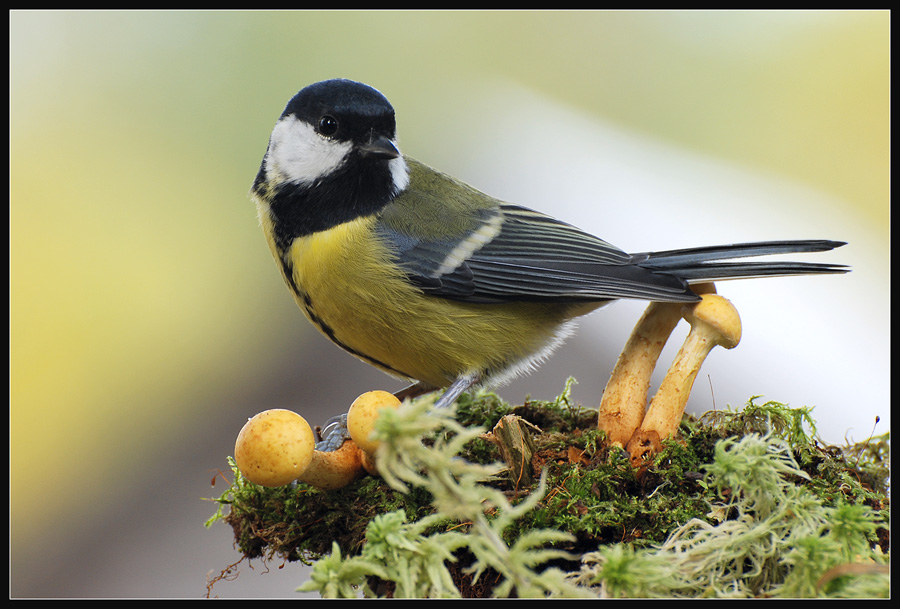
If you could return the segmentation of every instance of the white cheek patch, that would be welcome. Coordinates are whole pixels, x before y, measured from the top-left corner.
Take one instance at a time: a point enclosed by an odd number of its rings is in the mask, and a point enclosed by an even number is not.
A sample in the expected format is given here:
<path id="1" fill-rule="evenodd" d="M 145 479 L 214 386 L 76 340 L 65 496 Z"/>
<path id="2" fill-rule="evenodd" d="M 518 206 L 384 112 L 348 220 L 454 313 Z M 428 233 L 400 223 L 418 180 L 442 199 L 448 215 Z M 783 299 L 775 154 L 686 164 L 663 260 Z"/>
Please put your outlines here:
<path id="1" fill-rule="evenodd" d="M 395 194 L 398 194 L 406 189 L 409 183 L 409 169 L 402 155 L 400 157 L 390 160 L 389 164 L 393 185 L 395 190 Z"/>
<path id="2" fill-rule="evenodd" d="M 340 167 L 352 146 L 349 142 L 340 142 L 325 138 L 316 133 L 312 126 L 291 116 L 287 116 L 276 123 L 271 136 L 266 161 L 266 169 L 270 180 L 285 181 L 296 183 L 311 183 L 331 173 Z"/>

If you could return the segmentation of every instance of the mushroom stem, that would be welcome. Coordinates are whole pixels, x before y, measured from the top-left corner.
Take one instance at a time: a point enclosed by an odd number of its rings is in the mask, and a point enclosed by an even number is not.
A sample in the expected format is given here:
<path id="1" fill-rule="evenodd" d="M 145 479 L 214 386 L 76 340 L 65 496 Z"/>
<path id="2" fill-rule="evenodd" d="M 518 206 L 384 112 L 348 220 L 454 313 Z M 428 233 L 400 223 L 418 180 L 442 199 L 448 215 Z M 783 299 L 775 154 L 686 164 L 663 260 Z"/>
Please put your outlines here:
<path id="1" fill-rule="evenodd" d="M 683 306 L 682 315 L 691 325 L 691 329 L 651 403 L 639 428 L 626 446 L 634 461 L 640 459 L 649 452 L 656 452 L 661 441 L 675 434 L 682 418 L 693 384 L 703 362 L 711 350 L 718 345 L 731 349 L 739 343 L 741 336 L 741 323 L 737 311 L 727 299 L 714 294 L 705 294 L 699 303 Z"/>
<path id="2" fill-rule="evenodd" d="M 606 432 L 609 443 L 623 448 L 643 420 L 651 378 L 658 358 L 668 338 L 680 320 L 681 303 L 651 302 L 632 332 L 619 357 L 604 391 L 599 408 L 598 428 Z"/>
<path id="3" fill-rule="evenodd" d="M 610 443 L 621 447 L 625 446 L 642 423 L 647 405 L 648 393 L 652 375 L 659 356 L 672 332 L 682 317 L 682 303 L 651 302 L 634 328 L 618 359 L 602 396 L 598 416 L 598 427 L 607 433 L 607 438 Z M 715 293 L 714 283 L 703 283 L 691 287 L 696 294 Z"/>
<path id="4" fill-rule="evenodd" d="M 352 440 L 348 439 L 337 450 L 329 452 L 314 450 L 311 461 L 304 471 L 297 477 L 298 481 L 307 483 L 322 490 L 332 490 L 345 487 L 363 474 L 362 451 Z"/>

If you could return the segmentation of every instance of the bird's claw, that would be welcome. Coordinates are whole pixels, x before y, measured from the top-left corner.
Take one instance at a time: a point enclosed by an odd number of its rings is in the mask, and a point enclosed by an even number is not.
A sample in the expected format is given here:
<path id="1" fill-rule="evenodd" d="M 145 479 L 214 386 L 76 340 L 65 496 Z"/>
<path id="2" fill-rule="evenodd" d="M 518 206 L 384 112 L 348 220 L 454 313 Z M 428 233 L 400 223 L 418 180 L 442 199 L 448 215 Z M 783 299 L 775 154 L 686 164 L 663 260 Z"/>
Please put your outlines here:
<path id="1" fill-rule="evenodd" d="M 315 450 L 322 452 L 333 452 L 340 448 L 344 441 L 349 438 L 349 433 L 347 425 L 347 415 L 343 414 L 331 418 L 322 426 L 321 431 L 322 439 L 315 445 Z"/>

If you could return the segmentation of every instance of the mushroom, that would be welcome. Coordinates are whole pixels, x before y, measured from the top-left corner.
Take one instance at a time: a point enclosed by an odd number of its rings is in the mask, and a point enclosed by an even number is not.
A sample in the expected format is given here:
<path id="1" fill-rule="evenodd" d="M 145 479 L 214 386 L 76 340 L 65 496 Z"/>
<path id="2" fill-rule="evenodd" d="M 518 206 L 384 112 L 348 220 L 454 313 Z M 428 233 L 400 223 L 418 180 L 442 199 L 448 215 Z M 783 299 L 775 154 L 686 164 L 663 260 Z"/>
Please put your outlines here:
<path id="1" fill-rule="evenodd" d="M 376 475 L 375 456 L 379 443 L 370 437 L 380 409 L 397 407 L 402 403 L 393 394 L 383 391 L 370 391 L 359 396 L 350 407 L 347 417 L 347 429 L 350 435 L 335 451 L 315 451 L 315 437 L 309 425 L 303 417 L 289 410 L 275 409 L 265 411 L 248 420 L 238 435 L 235 447 L 235 462 L 244 476 L 252 482 L 263 486 L 278 487 L 297 481 L 304 482 L 323 490 L 342 488 L 360 476 L 365 471 Z"/>
<path id="2" fill-rule="evenodd" d="M 662 440 L 674 435 L 681 421 L 692 386 L 702 364 L 711 350 L 718 345 L 730 350 L 739 344 L 741 336 L 741 324 L 739 315 L 730 301 L 715 294 L 704 294 L 700 303 L 682 306 L 682 316 L 691 324 L 691 329 L 651 403 L 641 424 L 626 446 L 633 463 L 639 463 L 648 453 L 657 452 Z"/>
<path id="3" fill-rule="evenodd" d="M 641 424 L 647 405 L 648 393 L 652 375 L 657 361 L 669 337 L 682 316 L 682 303 L 651 302 L 634 328 L 618 359 L 603 394 L 599 408 L 598 427 L 607 433 L 609 443 L 622 447 L 626 445 Z M 692 290 L 698 294 L 716 293 L 714 283 L 703 283 L 692 286 Z"/>
<path id="4" fill-rule="evenodd" d="M 401 401 L 391 393 L 379 390 L 367 392 L 361 395 L 352 403 L 347 415 L 347 430 L 352 440 L 368 455 L 374 456 L 380 443 L 371 437 L 380 410 L 386 408 L 396 408 L 401 405 Z"/>
<path id="5" fill-rule="evenodd" d="M 346 440 L 338 450 L 330 452 L 315 451 L 315 436 L 306 420 L 298 414 L 285 409 L 273 409 L 257 414 L 246 423 L 238 435 L 235 447 L 235 462 L 243 475 L 253 483 L 269 487 L 283 486 L 295 481 L 305 482 L 323 490 L 331 490 L 345 486 L 363 473 L 361 450 L 350 440 Z"/>
<path id="6" fill-rule="evenodd" d="M 387 408 L 398 408 L 402 402 L 395 395 L 385 391 L 375 390 L 360 395 L 352 404 L 347 414 L 347 429 L 351 439 L 360 447 L 362 464 L 363 468 L 372 475 L 378 475 L 376 463 L 376 451 L 381 443 L 371 437 L 380 410 Z"/>
<path id="7" fill-rule="evenodd" d="M 234 455 L 236 464 L 244 476 L 253 483 L 270 487 L 283 486 L 295 480 L 308 468 L 314 451 L 315 437 L 307 421 L 297 413 L 282 409 L 273 409 L 259 413 L 247 421 L 239 433 L 236 441 Z"/>

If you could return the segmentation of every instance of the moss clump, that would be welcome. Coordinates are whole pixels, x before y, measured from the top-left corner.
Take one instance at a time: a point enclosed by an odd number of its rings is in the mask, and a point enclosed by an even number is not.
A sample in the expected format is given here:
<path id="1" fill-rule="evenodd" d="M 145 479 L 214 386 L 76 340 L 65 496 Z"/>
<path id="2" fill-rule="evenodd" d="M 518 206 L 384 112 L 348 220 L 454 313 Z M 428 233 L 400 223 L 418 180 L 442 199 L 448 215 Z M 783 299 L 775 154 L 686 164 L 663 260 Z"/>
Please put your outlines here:
<path id="1" fill-rule="evenodd" d="M 366 477 L 343 489 L 323 491 L 302 483 L 278 488 L 261 487 L 246 480 L 229 458 L 234 478 L 232 484 L 217 501 L 221 509 L 207 524 L 221 519 L 232 527 L 237 548 L 247 558 L 273 558 L 310 563 L 331 552 L 335 542 L 347 552 L 357 553 L 365 539 L 366 527 L 374 517 L 386 511 L 402 510 L 411 520 L 417 520 L 431 513 L 430 497 L 426 491 L 416 487 L 406 494 L 387 487 L 379 478 Z M 230 507 L 227 513 L 221 508 Z"/>
<path id="2" fill-rule="evenodd" d="M 635 470 L 622 450 L 608 447 L 596 426 L 596 412 L 571 405 L 568 386 L 559 399 L 512 408 L 491 393 L 460 399 L 455 413 L 429 412 L 427 399 L 378 420 L 383 443 L 378 459 L 384 478 L 367 477 L 337 491 L 322 492 L 303 484 L 268 490 L 245 481 L 235 467 L 233 484 L 219 499 L 219 512 L 209 521 L 223 520 L 233 527 L 237 547 L 246 556 L 297 560 L 314 564 L 313 580 L 304 587 L 328 596 L 584 595 L 643 596 L 877 596 L 890 590 L 882 571 L 889 552 L 888 435 L 843 450 L 818 444 L 810 411 L 752 400 L 740 411 L 720 411 L 682 422 L 679 440 L 667 442 L 654 460 Z M 532 467 L 543 483 L 518 489 L 498 467 L 499 451 L 478 428 L 490 429 L 506 414 L 515 414 L 537 427 Z M 701 575 L 692 572 L 684 564 L 704 564 Z M 697 558 L 711 553 L 719 558 L 706 564 Z"/>
<path id="3" fill-rule="evenodd" d="M 752 434 L 740 438 L 734 437 L 718 442 L 714 459 L 707 469 L 712 486 L 723 501 L 717 504 L 705 519 L 695 518 L 678 527 L 664 543 L 642 551 L 620 545 L 608 546 L 585 556 L 577 581 L 585 585 L 597 585 L 601 594 L 625 597 L 745 597 L 885 596 L 889 594 L 888 561 L 877 545 L 877 529 L 884 524 L 879 514 L 866 506 L 839 499 L 830 507 L 805 486 L 794 482 L 810 478 L 799 467 L 789 445 L 782 438 Z M 839 583 L 827 573 L 841 571 L 859 576 Z"/>

